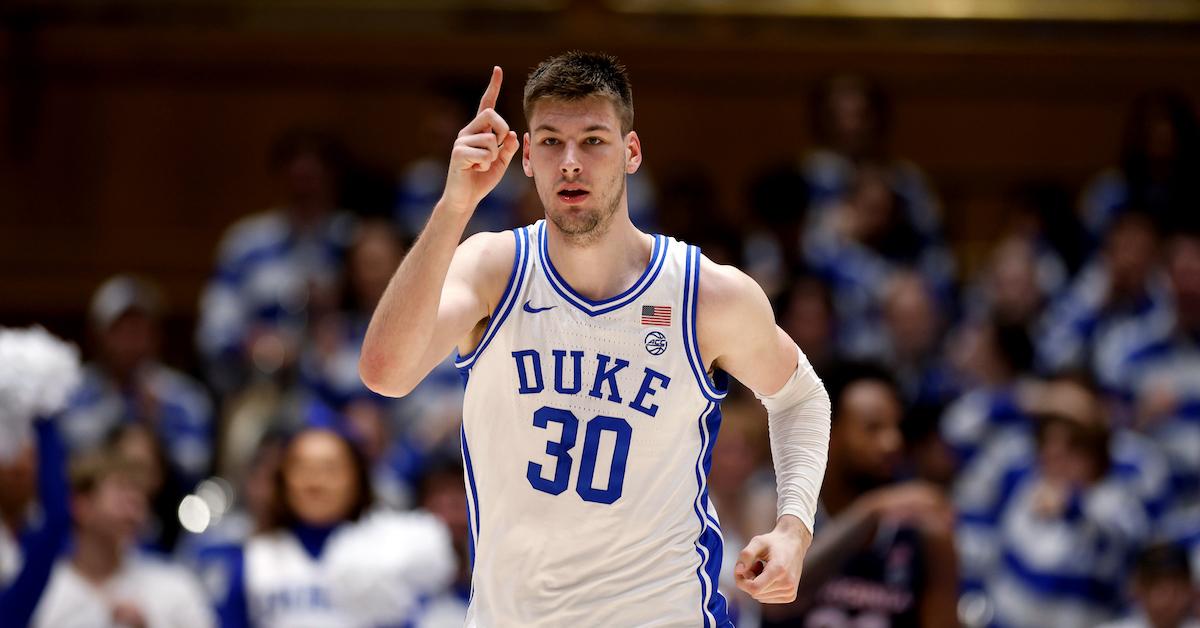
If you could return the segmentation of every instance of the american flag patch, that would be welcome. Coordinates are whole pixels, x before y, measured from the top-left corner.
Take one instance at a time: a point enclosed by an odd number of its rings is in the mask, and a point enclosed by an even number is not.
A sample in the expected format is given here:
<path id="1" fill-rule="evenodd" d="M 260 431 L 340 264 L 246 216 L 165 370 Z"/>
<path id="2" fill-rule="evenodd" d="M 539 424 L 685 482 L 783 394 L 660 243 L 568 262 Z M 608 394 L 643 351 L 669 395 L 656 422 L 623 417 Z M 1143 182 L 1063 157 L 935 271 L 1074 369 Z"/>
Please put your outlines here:
<path id="1" fill-rule="evenodd" d="M 646 325 L 670 326 L 671 322 L 671 308 L 668 306 L 654 306 L 646 305 L 642 307 L 641 324 Z"/>

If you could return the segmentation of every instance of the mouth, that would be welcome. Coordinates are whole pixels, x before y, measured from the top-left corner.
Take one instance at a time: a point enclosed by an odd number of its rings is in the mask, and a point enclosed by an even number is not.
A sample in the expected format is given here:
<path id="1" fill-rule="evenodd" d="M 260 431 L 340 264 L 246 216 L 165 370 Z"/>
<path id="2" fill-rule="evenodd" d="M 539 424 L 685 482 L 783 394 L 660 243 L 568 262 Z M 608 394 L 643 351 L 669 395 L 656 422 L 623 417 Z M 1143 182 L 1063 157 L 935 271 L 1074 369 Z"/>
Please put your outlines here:
<path id="1" fill-rule="evenodd" d="M 557 191 L 557 197 L 565 203 L 571 205 L 582 203 L 590 194 L 587 190 L 580 187 L 572 186 L 565 186 Z"/>

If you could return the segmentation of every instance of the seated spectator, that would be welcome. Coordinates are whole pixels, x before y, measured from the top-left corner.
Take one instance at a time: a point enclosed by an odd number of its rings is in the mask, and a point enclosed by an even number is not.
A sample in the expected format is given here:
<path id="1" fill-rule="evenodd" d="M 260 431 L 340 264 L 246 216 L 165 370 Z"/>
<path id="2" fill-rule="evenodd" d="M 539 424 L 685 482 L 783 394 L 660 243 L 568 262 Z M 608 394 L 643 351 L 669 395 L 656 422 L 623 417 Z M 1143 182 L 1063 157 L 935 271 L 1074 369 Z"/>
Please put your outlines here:
<path id="1" fill-rule="evenodd" d="M 1148 535 L 1150 523 L 1127 479 L 1114 472 L 1110 450 L 1111 437 L 1095 394 L 1075 384 L 1060 381 L 1043 390 L 1037 410 L 1036 454 L 1011 454 L 1010 442 L 1000 442 L 983 453 L 956 485 L 955 496 L 961 515 L 957 542 L 963 558 L 964 589 L 982 591 L 985 608 L 969 621 L 1001 626 L 1084 628 L 1115 618 L 1122 610 L 1121 589 L 1127 563 Z M 1008 463 L 996 460 L 1008 456 Z"/>
<path id="2" fill-rule="evenodd" d="M 178 473 L 167 461 L 160 442 L 152 431 L 143 424 L 128 423 L 117 427 L 109 436 L 105 447 L 128 463 L 147 496 L 149 508 L 146 519 L 146 524 L 139 532 L 139 543 L 143 549 L 169 556 L 173 554 L 182 529 L 178 514 L 180 504 L 187 491 Z"/>
<path id="3" fill-rule="evenodd" d="M 834 362 L 836 355 L 836 318 L 831 295 L 827 286 L 819 279 L 810 275 L 797 275 L 778 300 L 777 317 L 780 325 L 799 346 L 817 373 L 822 373 Z"/>
<path id="4" fill-rule="evenodd" d="M 1159 265 L 1159 243 L 1155 226 L 1147 215 L 1140 213 L 1126 213 L 1116 218 L 1107 234 L 1100 254 L 1077 275 L 1069 287 L 1051 306 L 1042 322 L 1038 345 L 1040 367 L 1045 372 L 1054 373 L 1084 370 L 1094 371 L 1104 384 L 1112 385 L 1115 366 L 1098 359 L 1107 354 L 1106 346 L 1114 340 L 1110 336 L 1114 330 L 1131 321 L 1151 321 L 1166 316 L 1171 304 L 1167 280 Z"/>
<path id="5" fill-rule="evenodd" d="M 963 300 L 964 316 L 968 325 L 990 318 L 1006 325 L 1018 325 L 1025 328 L 1028 334 L 1034 333 L 1045 304 L 1059 291 L 1065 278 L 1043 278 L 1043 274 L 1054 275 L 1053 271 L 1043 271 L 1041 266 L 1053 265 L 1038 259 L 1038 253 L 1033 243 L 1021 237 L 1008 236 L 1001 239 L 992 251 L 985 267 L 967 288 Z"/>
<path id="6" fill-rule="evenodd" d="M 457 567 L 452 583 L 446 589 L 435 593 L 424 602 L 418 620 L 414 622 L 415 628 L 460 628 L 465 624 L 471 593 L 471 563 L 473 550 L 471 546 L 469 514 L 466 507 L 465 472 L 458 458 L 440 457 L 429 462 L 420 480 L 417 500 L 419 507 L 437 517 L 449 530 L 457 563 Z"/>
<path id="7" fill-rule="evenodd" d="M 214 418 L 213 407 L 207 391 L 200 383 L 160 361 L 162 303 L 158 289 L 147 281 L 129 275 L 119 275 L 108 280 L 95 292 L 89 311 L 89 320 L 95 340 L 96 356 L 85 367 L 83 382 L 59 419 L 63 435 L 70 449 L 75 452 L 91 450 L 101 445 L 106 436 L 125 423 L 142 423 L 161 439 L 167 458 L 179 472 L 186 489 L 209 473 L 213 459 Z"/>
<path id="8" fill-rule="evenodd" d="M 939 202 L 921 170 L 910 162 L 894 158 L 890 153 L 891 111 L 886 94 L 880 86 L 863 77 L 842 74 L 821 82 L 813 94 L 810 105 L 814 138 L 820 147 L 805 155 L 800 164 L 811 194 L 810 224 L 821 222 L 825 211 L 847 197 L 852 191 L 859 167 L 866 162 L 879 163 L 900 199 L 906 222 L 912 224 L 921 241 L 930 245 L 941 240 L 941 219 Z"/>
<path id="9" fill-rule="evenodd" d="M 883 343 L 873 357 L 886 364 L 896 377 L 903 393 L 906 407 L 943 405 L 953 399 L 960 387 L 959 379 L 944 358 L 942 346 L 944 335 L 945 321 L 929 285 L 919 274 L 909 271 L 900 271 L 887 283 L 882 300 Z"/>
<path id="10" fill-rule="evenodd" d="M 1022 391 L 1028 388 L 1027 378 L 1033 363 L 1034 348 L 1024 328 L 1020 325 L 1002 324 L 992 319 L 971 326 L 964 335 L 962 344 L 963 366 L 970 385 L 970 389 L 947 407 L 941 421 L 941 436 L 955 453 L 959 470 L 967 466 L 985 445 L 1006 430 L 1031 431 L 1032 422 L 1022 401 Z"/>
<path id="11" fill-rule="evenodd" d="M 1134 613 L 1119 621 L 1105 624 L 1100 628 L 1200 628 L 1200 620 L 1196 613 L 1197 596 L 1193 578 L 1189 570 L 1187 555 L 1181 547 L 1168 544 L 1150 546 L 1141 552 L 1135 564 L 1132 587 L 1136 605 Z"/>
<path id="12" fill-rule="evenodd" d="M 311 130 L 292 130 L 280 138 L 271 149 L 270 164 L 283 189 L 282 206 L 242 219 L 227 230 L 218 249 L 216 269 L 202 295 L 197 336 L 198 349 L 207 363 L 209 380 L 223 396 L 239 390 L 254 371 L 270 375 L 295 362 L 311 311 L 330 306 L 342 259 L 352 233 L 352 217 L 337 209 L 338 178 L 341 150 L 331 138 Z"/>
<path id="13" fill-rule="evenodd" d="M 139 554 L 135 550 L 137 534 L 145 522 L 147 508 L 146 497 L 137 474 L 139 470 L 111 452 L 100 450 L 74 461 L 71 472 L 71 510 L 74 523 L 74 544 L 71 556 L 56 563 L 49 584 L 37 608 L 31 626 L 57 628 L 65 626 L 137 626 L 175 628 L 215 626 L 215 618 L 200 585 L 181 567 Z"/>
<path id="14" fill-rule="evenodd" d="M 401 625 L 416 618 L 422 599 L 441 591 L 453 577 L 455 561 L 446 528 L 430 515 L 371 511 L 372 493 L 369 471 L 365 460 L 349 439 L 330 429 L 309 426 L 296 434 L 287 444 L 276 480 L 275 501 L 265 527 L 240 548 L 216 550 L 200 558 L 211 584 L 223 585 L 215 593 L 223 627 L 313 624 L 348 626 Z"/>
<path id="15" fill-rule="evenodd" d="M 886 172 L 876 164 L 865 164 L 859 167 L 853 185 L 845 201 L 824 214 L 825 220 L 807 231 L 805 249 L 809 267 L 830 286 L 839 322 L 839 346 L 850 356 L 870 356 L 879 351 L 884 342 L 880 337 L 882 313 L 881 295 L 894 274 L 902 270 L 916 271 L 928 282 L 940 308 L 951 302 L 953 261 L 941 246 L 924 243 L 903 210 L 904 199 L 895 192 Z"/>
<path id="16" fill-rule="evenodd" d="M 1149 323 L 1129 323 L 1114 332 L 1114 347 L 1126 347 L 1117 365 L 1114 388 L 1125 412 L 1125 418 L 1138 430 L 1157 442 L 1170 462 L 1173 492 L 1180 507 L 1200 500 L 1200 345 L 1196 342 L 1200 335 L 1200 229 L 1190 229 L 1171 236 L 1167 249 L 1167 270 L 1174 309 L 1160 320 Z"/>
<path id="17" fill-rule="evenodd" d="M 1144 93 L 1134 100 L 1126 119 L 1119 164 L 1097 175 L 1083 190 L 1080 209 L 1083 221 L 1093 242 L 1099 242 L 1119 214 L 1130 208 L 1139 208 L 1148 213 L 1160 228 L 1168 227 L 1175 215 L 1193 211 L 1200 200 L 1194 174 L 1200 166 L 1200 128 L 1194 107 L 1186 95 L 1178 91 L 1163 90 Z"/>
<path id="18" fill-rule="evenodd" d="M 764 626 L 956 626 L 957 573 L 953 534 L 953 513 L 945 496 L 936 487 L 920 482 L 896 483 L 903 445 L 900 429 L 903 407 L 898 387 L 884 368 L 865 364 L 847 364 L 834 368 L 824 377 L 833 407 L 827 471 L 821 493 L 814 540 L 806 558 L 796 603 L 785 605 L 767 605 L 762 608 Z"/>

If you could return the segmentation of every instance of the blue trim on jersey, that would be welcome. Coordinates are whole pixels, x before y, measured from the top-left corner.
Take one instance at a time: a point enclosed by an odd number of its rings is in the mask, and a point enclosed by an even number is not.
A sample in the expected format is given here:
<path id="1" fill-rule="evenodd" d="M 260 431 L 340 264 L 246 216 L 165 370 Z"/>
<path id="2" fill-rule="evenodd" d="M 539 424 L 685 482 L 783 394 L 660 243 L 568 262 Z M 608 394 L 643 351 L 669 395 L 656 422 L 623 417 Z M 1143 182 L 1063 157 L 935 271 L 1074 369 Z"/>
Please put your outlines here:
<path id="1" fill-rule="evenodd" d="M 472 568 L 475 561 L 475 548 L 479 534 L 480 520 L 477 492 L 473 469 L 465 432 L 465 426 L 461 426 L 460 431 L 461 443 L 464 466 L 467 477 L 467 486 L 469 503 L 468 508 L 469 523 L 473 521 L 473 525 L 469 525 L 469 552 Z"/>
<path id="2" fill-rule="evenodd" d="M 456 354 L 455 366 L 460 369 L 470 369 L 489 344 L 512 310 L 521 292 L 526 273 L 529 248 L 529 236 L 527 227 L 512 230 L 516 244 L 512 270 L 499 304 L 492 316 L 479 344 L 465 356 Z"/>
<path id="3" fill-rule="evenodd" d="M 664 265 L 668 244 L 664 236 L 654 234 L 654 245 L 650 261 L 640 277 L 630 288 L 611 298 L 595 301 L 578 294 L 558 273 L 552 264 L 548 250 L 548 240 L 546 222 L 541 220 L 538 225 L 540 227 L 538 248 L 539 258 L 549 284 L 562 298 L 576 308 L 593 317 L 614 311 L 634 301 L 653 284 Z"/>
<path id="4" fill-rule="evenodd" d="M 704 627 L 719 627 L 730 624 L 727 601 L 719 590 L 720 571 L 723 554 L 723 541 L 719 529 L 710 525 L 712 519 L 708 513 L 707 475 L 711 465 L 711 456 L 721 416 L 718 402 L 709 401 L 698 419 L 698 431 L 701 438 L 701 446 L 695 469 L 698 492 L 693 507 L 700 524 L 700 533 L 695 543 L 696 552 L 701 559 L 696 571 L 701 586 Z"/>
<path id="5" fill-rule="evenodd" d="M 701 391 L 708 400 L 718 402 L 725 397 L 728 390 L 727 381 L 723 373 L 717 372 L 714 378 L 715 382 L 710 380 L 699 352 L 696 330 L 696 320 L 700 259 L 700 251 L 697 247 L 689 245 L 686 259 L 683 302 L 683 336 L 687 358 L 692 371 Z"/>

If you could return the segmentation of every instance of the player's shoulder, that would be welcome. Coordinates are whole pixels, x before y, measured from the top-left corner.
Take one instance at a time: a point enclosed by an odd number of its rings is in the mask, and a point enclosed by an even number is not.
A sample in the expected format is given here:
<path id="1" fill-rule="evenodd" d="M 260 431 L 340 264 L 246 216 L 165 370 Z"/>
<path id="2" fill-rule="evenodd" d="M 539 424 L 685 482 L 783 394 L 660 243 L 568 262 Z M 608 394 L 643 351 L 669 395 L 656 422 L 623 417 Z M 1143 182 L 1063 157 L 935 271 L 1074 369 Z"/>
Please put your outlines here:
<path id="1" fill-rule="evenodd" d="M 719 321 L 727 319 L 732 323 L 748 314 L 752 316 L 770 312 L 770 303 L 760 285 L 750 276 L 735 266 L 718 264 L 701 255 L 699 271 L 698 308 L 704 312 L 702 318 Z"/>
<path id="2" fill-rule="evenodd" d="M 480 232 L 472 235 L 460 244 L 455 254 L 455 264 L 473 284 L 481 286 L 498 286 L 502 288 L 517 268 L 517 245 L 513 230 L 498 232 Z M 516 236 L 520 236 L 519 229 Z"/>

